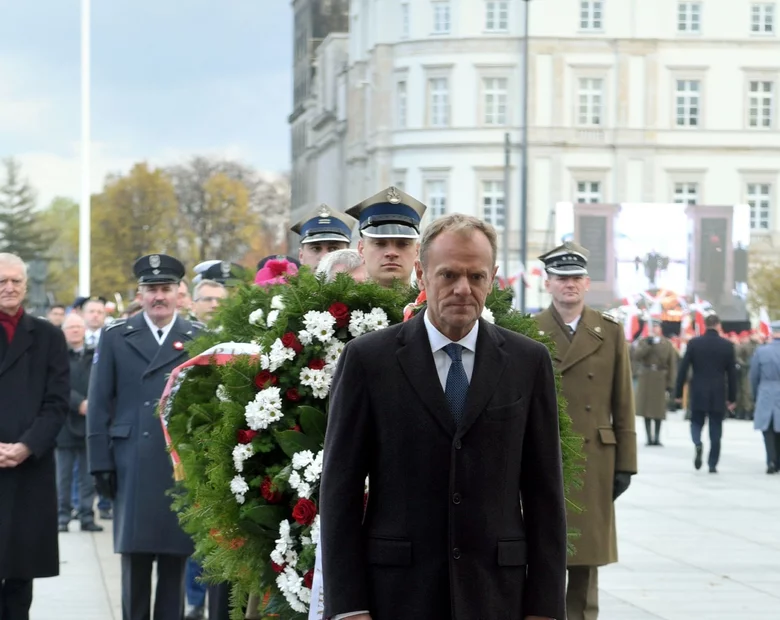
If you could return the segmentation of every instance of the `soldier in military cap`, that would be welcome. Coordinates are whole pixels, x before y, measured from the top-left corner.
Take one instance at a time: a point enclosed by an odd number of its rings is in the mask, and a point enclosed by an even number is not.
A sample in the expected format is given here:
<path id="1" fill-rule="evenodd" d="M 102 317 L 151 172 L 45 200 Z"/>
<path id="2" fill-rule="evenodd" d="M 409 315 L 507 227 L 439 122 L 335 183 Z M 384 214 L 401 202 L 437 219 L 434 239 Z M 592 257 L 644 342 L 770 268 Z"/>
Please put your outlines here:
<path id="1" fill-rule="evenodd" d="M 332 208 L 327 205 L 323 204 L 310 212 L 289 230 L 301 236 L 299 255 L 300 264 L 308 265 L 314 271 L 323 256 L 331 252 L 348 248 L 350 244 L 352 232 L 356 223 L 353 217 Z"/>
<path id="2" fill-rule="evenodd" d="M 187 359 L 185 344 L 196 336 L 199 326 L 176 314 L 178 287 L 185 273 L 184 265 L 175 258 L 160 253 L 139 258 L 134 265 L 143 311 L 129 319 L 116 321 L 105 329 L 94 358 L 93 374 L 88 395 L 87 435 L 89 467 L 100 493 L 115 500 L 114 549 L 121 555 L 123 620 L 141 620 L 150 618 L 152 567 L 157 562 L 157 583 L 153 620 L 180 620 L 184 610 L 183 584 L 185 560 L 193 551 L 192 541 L 180 527 L 167 493 L 173 485 L 172 467 L 155 409 L 170 371 Z"/>
<path id="3" fill-rule="evenodd" d="M 541 332 L 551 337 L 556 345 L 554 362 L 562 377 L 562 387 L 574 428 L 584 439 L 583 450 L 585 458 L 582 489 L 572 497 L 584 512 L 567 514 L 568 524 L 580 533 L 575 543 L 576 554 L 568 559 L 567 620 L 596 620 L 598 616 L 598 567 L 618 561 L 614 502 L 629 486 L 632 475 L 637 472 L 637 452 L 630 361 L 622 326 L 612 317 L 587 307 L 584 299 L 590 283 L 587 270 L 588 250 L 574 243 L 566 243 L 541 256 L 547 275 L 545 286 L 552 299 L 552 305 L 536 317 Z"/>
<path id="4" fill-rule="evenodd" d="M 394 280 L 399 280 L 408 285 L 418 254 L 421 221 L 427 206 L 395 187 L 391 186 L 347 210 L 347 214 L 358 219 L 360 235 L 358 250 L 365 263 L 369 278 L 384 286 L 390 286 Z"/>
<path id="5" fill-rule="evenodd" d="M 203 280 L 209 280 L 214 281 L 226 286 L 231 286 L 240 282 L 246 276 L 246 269 L 240 265 L 229 261 L 213 260 L 208 260 L 197 265 L 194 269 L 196 275 L 193 279 L 193 285 L 196 285 Z"/>

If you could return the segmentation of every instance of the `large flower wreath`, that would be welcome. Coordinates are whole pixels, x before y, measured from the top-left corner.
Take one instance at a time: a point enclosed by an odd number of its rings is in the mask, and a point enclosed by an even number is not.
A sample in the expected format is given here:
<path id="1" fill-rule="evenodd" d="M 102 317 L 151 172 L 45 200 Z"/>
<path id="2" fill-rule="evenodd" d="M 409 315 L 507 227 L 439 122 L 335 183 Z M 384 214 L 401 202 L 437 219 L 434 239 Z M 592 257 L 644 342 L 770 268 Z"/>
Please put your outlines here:
<path id="1" fill-rule="evenodd" d="M 405 287 L 386 289 L 372 283 L 357 283 L 342 273 L 333 283 L 326 283 L 304 269 L 287 284 L 266 288 L 240 286 L 218 314 L 215 326 L 192 343 L 192 364 L 172 377 L 170 393 L 160 406 L 180 480 L 174 502 L 183 526 L 193 537 L 208 578 L 232 583 L 233 618 L 240 618 L 249 593 L 264 597 L 262 613 L 286 620 L 303 620 L 309 607 L 319 525 L 318 494 L 331 378 L 343 347 L 350 339 L 401 322 L 416 293 Z M 495 290 L 488 298 L 485 316 L 499 325 L 545 342 L 533 319 L 511 310 L 511 293 Z M 566 494 L 576 485 L 580 445 L 561 401 L 559 412 Z"/>

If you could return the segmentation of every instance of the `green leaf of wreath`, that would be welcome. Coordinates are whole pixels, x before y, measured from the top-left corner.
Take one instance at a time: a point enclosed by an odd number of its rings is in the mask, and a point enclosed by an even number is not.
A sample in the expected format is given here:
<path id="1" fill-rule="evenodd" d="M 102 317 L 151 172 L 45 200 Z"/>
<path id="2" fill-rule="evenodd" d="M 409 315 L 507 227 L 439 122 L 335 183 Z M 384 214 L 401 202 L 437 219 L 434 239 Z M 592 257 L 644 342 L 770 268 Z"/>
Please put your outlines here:
<path id="1" fill-rule="evenodd" d="M 320 451 L 321 443 L 316 439 L 299 432 L 290 430 L 291 431 L 275 432 L 275 436 L 279 445 L 286 455 L 291 458 L 298 452 L 309 450 L 315 455 Z"/>
<path id="2" fill-rule="evenodd" d="M 321 444 L 324 441 L 327 421 L 325 414 L 314 407 L 306 406 L 301 406 L 298 408 L 301 426 L 305 434 Z"/>
<path id="3" fill-rule="evenodd" d="M 241 510 L 241 517 L 274 532 L 278 532 L 279 528 L 279 523 L 287 518 L 288 509 L 284 506 L 276 505 L 253 505 Z"/>

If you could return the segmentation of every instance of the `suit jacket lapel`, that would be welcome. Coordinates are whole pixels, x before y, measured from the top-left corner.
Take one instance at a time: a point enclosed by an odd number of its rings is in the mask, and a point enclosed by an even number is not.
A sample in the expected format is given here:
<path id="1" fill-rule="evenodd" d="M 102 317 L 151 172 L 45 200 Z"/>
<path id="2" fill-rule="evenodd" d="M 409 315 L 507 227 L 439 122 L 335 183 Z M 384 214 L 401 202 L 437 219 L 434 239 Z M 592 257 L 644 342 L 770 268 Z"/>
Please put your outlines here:
<path id="1" fill-rule="evenodd" d="M 28 315 L 25 312 L 20 319 L 15 332 L 13 340 L 8 346 L 6 353 L 0 364 L 0 375 L 7 371 L 23 354 L 28 349 L 32 346 L 33 342 L 34 320 Z"/>
<path id="2" fill-rule="evenodd" d="M 430 344 L 424 322 L 422 311 L 403 326 L 398 337 L 402 345 L 396 353 L 401 368 L 428 412 L 449 436 L 454 436 L 456 431 L 454 420 L 451 414 L 440 383 L 434 362 Z"/>
<path id="3" fill-rule="evenodd" d="M 500 332 L 489 323 L 480 319 L 473 375 L 469 387 L 463 420 L 457 432 L 457 436 L 463 436 L 480 416 L 495 392 L 502 378 L 508 359 L 508 355 L 503 349 L 504 339 Z"/>
<path id="4" fill-rule="evenodd" d="M 562 359 L 559 370 L 562 373 L 580 361 L 589 356 L 599 349 L 603 341 L 600 315 L 595 311 L 585 307 L 573 339 L 568 349 Z"/>
<path id="5" fill-rule="evenodd" d="M 163 343 L 158 348 L 157 354 L 151 362 L 144 375 L 150 374 L 161 368 L 168 366 L 179 358 L 186 355 L 185 351 L 181 348 L 174 346 L 177 342 L 183 344 L 192 339 L 193 333 L 192 327 L 181 318 L 177 316 L 174 324 Z"/>
<path id="6" fill-rule="evenodd" d="M 140 313 L 135 316 L 130 318 L 124 326 L 120 326 L 116 328 L 124 331 L 124 337 L 129 346 L 135 350 L 145 359 L 147 363 L 151 363 L 154 358 L 158 354 L 159 346 L 155 337 L 149 328 L 142 314 Z"/>

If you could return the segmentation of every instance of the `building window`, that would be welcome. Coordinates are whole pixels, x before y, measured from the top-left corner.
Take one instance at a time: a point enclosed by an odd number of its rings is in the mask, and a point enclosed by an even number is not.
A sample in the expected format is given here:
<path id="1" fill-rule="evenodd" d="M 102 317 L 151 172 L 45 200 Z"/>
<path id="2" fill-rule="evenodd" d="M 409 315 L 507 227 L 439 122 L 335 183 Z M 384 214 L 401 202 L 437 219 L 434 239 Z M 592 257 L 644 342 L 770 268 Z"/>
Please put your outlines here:
<path id="1" fill-rule="evenodd" d="M 678 32 L 683 33 L 693 33 L 697 34 L 701 32 L 701 3 L 697 2 L 679 2 L 678 7 Z"/>
<path id="2" fill-rule="evenodd" d="M 393 181 L 393 186 L 405 192 L 406 186 L 406 170 L 395 170 L 393 173 L 394 183 Z"/>
<path id="3" fill-rule="evenodd" d="M 700 111 L 700 89 L 701 85 L 698 80 L 676 80 L 676 125 L 679 127 L 696 127 L 700 125 L 699 121 Z"/>
<path id="4" fill-rule="evenodd" d="M 407 127 L 407 81 L 399 81 L 397 84 L 397 111 L 396 109 L 397 117 L 397 127 L 402 128 Z"/>
<path id="5" fill-rule="evenodd" d="M 483 81 L 484 105 L 485 111 L 484 117 L 486 125 L 495 125 L 502 126 L 507 124 L 507 112 L 508 80 L 505 78 L 485 78 Z"/>
<path id="6" fill-rule="evenodd" d="M 500 0 L 494 1 L 490 0 L 486 2 L 486 11 L 485 30 L 489 32 L 504 32 L 508 31 L 509 17 L 509 4 L 508 0 Z"/>
<path id="7" fill-rule="evenodd" d="M 675 183 L 673 202 L 676 204 L 695 205 L 699 202 L 698 193 L 698 184 L 693 182 L 682 182 L 680 183 Z"/>
<path id="8" fill-rule="evenodd" d="M 425 186 L 426 201 L 431 221 L 446 214 L 447 210 L 447 184 L 445 180 L 427 180 Z"/>
<path id="9" fill-rule="evenodd" d="M 581 0 L 580 5 L 580 30 L 599 31 L 603 29 L 603 2 L 600 0 Z"/>
<path id="10" fill-rule="evenodd" d="M 450 14 L 450 5 L 449 1 L 438 0 L 433 3 L 433 32 L 436 34 L 449 34 L 451 25 Z"/>
<path id="11" fill-rule="evenodd" d="M 429 79 L 429 124 L 433 127 L 445 127 L 449 126 L 450 109 L 448 79 L 445 77 L 439 77 Z"/>
<path id="12" fill-rule="evenodd" d="M 603 121 L 603 80 L 595 78 L 582 78 L 579 80 L 578 93 L 578 125 L 583 126 L 601 126 Z"/>
<path id="13" fill-rule="evenodd" d="M 751 8 L 751 32 L 754 34 L 760 34 L 765 35 L 774 34 L 775 5 L 768 3 L 754 3 Z"/>
<path id="14" fill-rule="evenodd" d="M 401 15 L 401 38 L 405 39 L 409 38 L 410 34 L 410 6 L 408 2 L 404 2 L 400 5 Z"/>
<path id="15" fill-rule="evenodd" d="M 506 223 L 505 198 L 504 185 L 503 181 L 487 180 L 482 182 L 483 219 L 492 225 L 498 230 L 503 230 Z"/>
<path id="16" fill-rule="evenodd" d="M 770 129 L 772 127 L 774 104 L 774 82 L 770 81 L 755 80 L 749 82 L 748 105 L 748 125 L 752 128 Z"/>
<path id="17" fill-rule="evenodd" d="M 601 187 L 601 183 L 597 181 L 577 181 L 577 189 L 575 198 L 577 203 L 602 203 Z"/>
<path id="18" fill-rule="evenodd" d="M 767 183 L 749 183 L 747 186 L 747 202 L 750 207 L 750 224 L 751 230 L 757 230 L 764 231 L 769 230 L 770 226 L 771 196 L 771 185 Z"/>

